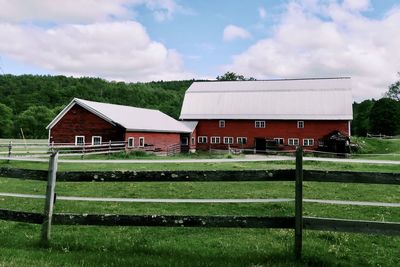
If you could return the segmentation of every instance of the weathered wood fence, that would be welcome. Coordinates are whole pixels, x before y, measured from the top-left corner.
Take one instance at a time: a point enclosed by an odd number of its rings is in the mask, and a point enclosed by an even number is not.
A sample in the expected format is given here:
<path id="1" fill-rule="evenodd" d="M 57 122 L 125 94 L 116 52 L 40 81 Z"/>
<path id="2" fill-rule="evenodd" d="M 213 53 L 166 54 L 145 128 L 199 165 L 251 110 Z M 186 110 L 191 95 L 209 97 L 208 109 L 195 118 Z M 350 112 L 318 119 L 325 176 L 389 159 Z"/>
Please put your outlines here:
<path id="1" fill-rule="evenodd" d="M 6 168 L 0 168 L 0 176 L 7 177 L 36 179 L 43 180 L 47 178 L 48 183 L 46 195 L 44 214 L 0 209 L 0 219 L 38 224 L 42 224 L 42 241 L 50 242 L 51 225 L 95 225 L 120 226 L 196 227 L 267 228 L 295 229 L 294 240 L 295 255 L 297 259 L 301 258 L 303 230 L 311 230 L 400 235 L 400 223 L 395 223 L 327 218 L 303 217 L 303 181 L 324 182 L 355 183 L 384 184 L 400 185 L 400 173 L 381 173 L 303 170 L 302 163 L 303 152 L 300 147 L 296 152 L 296 168 L 292 170 L 283 170 L 225 171 L 143 171 L 75 172 L 57 172 L 57 164 L 58 152 L 53 153 L 50 158 L 48 171 L 32 170 L 22 170 Z M 295 214 L 291 216 L 276 217 L 254 216 L 196 216 L 184 215 L 180 216 L 170 215 L 110 215 L 88 214 L 69 214 L 53 213 L 55 193 L 55 181 L 95 181 L 104 182 L 109 181 L 156 182 L 205 181 L 211 182 L 222 181 L 295 181 Z M 185 199 L 168 201 L 174 203 L 183 203 Z M 188 203 L 196 203 L 187 199 Z M 163 200 L 154 201 L 147 202 L 161 202 Z M 143 198 L 140 202 L 146 202 Z"/>

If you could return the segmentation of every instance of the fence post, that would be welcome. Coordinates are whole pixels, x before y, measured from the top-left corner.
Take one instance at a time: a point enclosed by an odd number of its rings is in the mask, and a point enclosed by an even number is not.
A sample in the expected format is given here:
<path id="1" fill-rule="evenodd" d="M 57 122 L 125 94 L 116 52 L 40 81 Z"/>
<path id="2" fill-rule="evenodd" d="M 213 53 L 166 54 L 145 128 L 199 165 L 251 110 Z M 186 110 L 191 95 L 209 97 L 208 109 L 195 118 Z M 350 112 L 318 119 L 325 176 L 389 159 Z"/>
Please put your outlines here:
<path id="1" fill-rule="evenodd" d="M 49 164 L 48 177 L 48 181 L 46 191 L 46 195 L 44 213 L 44 220 L 42 225 L 41 240 L 44 244 L 48 243 L 50 240 L 51 228 L 53 212 L 55 200 L 55 192 L 56 176 L 58 164 L 58 155 L 59 157 L 58 151 L 51 153 Z"/>
<path id="2" fill-rule="evenodd" d="M 303 220 L 303 209 L 302 205 L 303 199 L 303 150 L 301 146 L 296 149 L 296 170 L 295 193 L 295 256 L 297 260 L 301 260 L 302 244 Z"/>
<path id="3" fill-rule="evenodd" d="M 12 151 L 12 141 L 9 142 L 8 151 L 8 159 L 9 157 L 8 162 L 9 162 L 11 157 Z"/>

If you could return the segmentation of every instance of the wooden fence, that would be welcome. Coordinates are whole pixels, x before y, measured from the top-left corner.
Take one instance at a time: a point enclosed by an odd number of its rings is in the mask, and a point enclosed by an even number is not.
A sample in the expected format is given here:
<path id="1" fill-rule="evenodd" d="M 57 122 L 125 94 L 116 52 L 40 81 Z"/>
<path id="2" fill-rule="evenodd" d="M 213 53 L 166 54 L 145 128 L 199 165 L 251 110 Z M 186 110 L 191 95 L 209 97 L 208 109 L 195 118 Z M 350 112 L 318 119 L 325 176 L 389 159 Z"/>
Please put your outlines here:
<path id="1" fill-rule="evenodd" d="M 355 183 L 384 184 L 400 185 L 400 173 L 343 172 L 335 171 L 313 171 L 303 170 L 303 151 L 300 147 L 296 152 L 296 168 L 292 170 L 274 170 L 268 171 L 264 170 L 244 171 L 145 171 L 141 172 L 131 171 L 120 172 L 116 171 L 102 172 L 57 172 L 57 166 L 58 152 L 53 153 L 50 158 L 48 171 L 32 170 L 21 170 L 6 168 L 0 168 L 0 176 L 6 177 L 42 179 L 47 176 L 48 183 L 45 200 L 45 209 L 44 214 L 0 209 L 0 219 L 38 224 L 42 224 L 42 233 L 41 237 L 43 242 L 49 242 L 51 237 L 51 225 L 96 225 L 119 226 L 197 227 L 270 228 L 294 229 L 294 239 L 295 255 L 297 259 L 301 258 L 303 230 L 312 230 L 400 235 L 400 223 L 396 223 L 328 218 L 303 217 L 303 203 L 307 200 L 303 200 L 303 181 L 324 182 Z M 227 216 L 153 215 L 112 215 L 90 214 L 71 214 L 53 213 L 56 181 L 128 181 L 139 182 L 164 181 L 168 182 L 197 181 L 295 181 L 295 214 L 290 216 L 276 217 L 254 216 Z M 213 200 L 195 201 L 188 199 L 169 200 L 165 199 L 135 199 L 139 202 L 198 203 L 213 203 Z M 257 200 L 247 199 L 248 203 L 264 203 L 268 200 Z M 232 200 L 226 199 L 224 203 L 239 203 Z M 100 199 L 96 201 L 110 201 L 110 199 Z M 279 198 L 271 201 L 280 202 Z"/>

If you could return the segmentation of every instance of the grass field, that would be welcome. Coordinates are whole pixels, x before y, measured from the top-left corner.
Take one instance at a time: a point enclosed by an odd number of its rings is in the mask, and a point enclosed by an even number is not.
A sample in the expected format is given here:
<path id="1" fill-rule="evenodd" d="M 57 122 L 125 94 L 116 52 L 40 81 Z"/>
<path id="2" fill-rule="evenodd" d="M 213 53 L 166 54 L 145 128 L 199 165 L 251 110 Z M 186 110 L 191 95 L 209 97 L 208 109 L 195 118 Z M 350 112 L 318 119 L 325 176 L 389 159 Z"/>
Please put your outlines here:
<path id="1" fill-rule="evenodd" d="M 0 266 L 255 266 L 397 266 L 400 262 L 400 237 L 312 231 L 305 231 L 303 260 L 300 264 L 293 259 L 293 230 L 174 228 L 119 227 L 53 226 L 53 240 L 49 248 L 40 247 L 39 241 L 40 226 L 19 223 L 0 221 Z M 58 182 L 56 189 L 58 195 L 69 196 L 123 197 L 140 198 L 294 198 L 294 182 L 182 182 L 178 183 L 160 182 L 145 183 L 117 182 L 97 183 L 85 182 Z M 182 204 L 110 203 L 57 201 L 55 212 L 127 214 L 210 215 L 238 215 L 291 216 L 294 212 L 294 203 L 252 204 Z M 304 198 L 391 202 L 400 202 L 400 186 L 386 185 L 323 183 L 306 182 L 304 186 Z M 344 205 L 328 205 L 304 203 L 304 216 L 313 216 L 400 222 L 400 212 L 398 208 L 365 207 Z M 46 182 L 8 178 L 0 178 L 0 187 L 2 192 L 37 194 L 44 194 Z M 0 197 L 0 208 L 29 211 L 42 212 L 44 204 L 44 200 L 19 199 L 8 197 Z"/>
<path id="2" fill-rule="evenodd" d="M 39 245 L 40 226 L 0 220 L 0 266 L 400 266 L 400 236 L 389 236 L 311 231 L 305 231 L 303 241 L 303 258 L 301 262 L 294 261 L 293 230 L 261 229 L 116 227 L 74 226 L 53 226 L 51 243 L 49 247 Z M 141 182 L 57 182 L 56 191 L 59 196 L 113 197 L 132 198 L 294 198 L 294 182 L 288 182 Z M 54 212 L 112 214 L 216 215 L 292 216 L 294 212 L 294 203 L 246 204 L 181 204 L 131 203 L 107 203 L 58 200 Z M 280 162 L 196 163 L 100 164 L 59 163 L 59 171 L 110 170 L 221 170 L 294 169 L 294 161 Z M 304 182 L 304 198 L 318 199 L 387 202 L 400 203 L 400 185 L 377 185 Z M 400 208 L 371 207 L 304 203 L 304 216 L 312 216 L 394 222 L 400 222 Z M 400 172 L 400 165 L 393 165 L 319 162 L 304 162 L 304 169 Z M 0 192 L 35 194 L 45 194 L 46 182 L 8 178 L 0 178 Z M 0 208 L 24 211 L 43 212 L 44 200 L 0 197 Z M 0 167 L 9 167 L 47 170 L 48 163 L 0 161 Z"/>

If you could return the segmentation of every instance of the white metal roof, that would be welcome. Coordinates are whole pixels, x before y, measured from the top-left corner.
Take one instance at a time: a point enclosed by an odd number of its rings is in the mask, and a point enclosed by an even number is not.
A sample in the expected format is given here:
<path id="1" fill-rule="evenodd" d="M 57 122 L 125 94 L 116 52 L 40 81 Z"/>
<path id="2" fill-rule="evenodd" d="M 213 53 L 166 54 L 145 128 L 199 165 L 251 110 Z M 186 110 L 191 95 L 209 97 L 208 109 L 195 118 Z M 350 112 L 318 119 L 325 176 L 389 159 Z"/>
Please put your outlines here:
<path id="1" fill-rule="evenodd" d="M 254 119 L 277 120 L 352 120 L 352 103 L 351 82 L 350 78 L 322 78 L 320 79 L 298 79 L 276 80 L 250 81 L 224 81 L 194 82 L 186 92 L 181 111 L 180 119 L 187 120 L 212 119 Z"/>
<path id="2" fill-rule="evenodd" d="M 76 104 L 86 109 L 114 125 L 120 125 L 128 131 L 164 132 L 188 133 L 193 132 L 186 125 L 163 113 L 161 111 L 120 105 L 96 102 L 74 98 L 64 110 L 59 113 L 47 127 L 47 128 L 51 128 Z"/>

